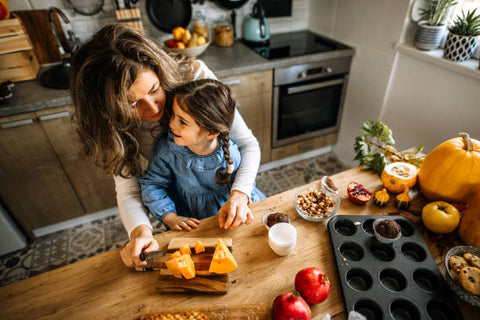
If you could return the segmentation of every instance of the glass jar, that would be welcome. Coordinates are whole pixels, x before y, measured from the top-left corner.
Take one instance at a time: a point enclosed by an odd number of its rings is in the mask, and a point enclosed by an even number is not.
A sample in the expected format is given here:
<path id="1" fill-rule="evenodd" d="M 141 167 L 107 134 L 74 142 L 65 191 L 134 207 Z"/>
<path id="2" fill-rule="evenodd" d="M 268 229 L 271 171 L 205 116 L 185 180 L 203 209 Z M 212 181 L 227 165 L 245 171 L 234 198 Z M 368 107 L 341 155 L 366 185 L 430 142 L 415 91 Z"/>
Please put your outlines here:
<path id="1" fill-rule="evenodd" d="M 234 37 L 233 28 L 231 24 L 228 20 L 224 18 L 219 20 L 215 22 L 213 28 L 213 32 L 214 40 L 216 45 L 222 47 L 227 47 L 233 45 L 234 41 Z"/>
<path id="2" fill-rule="evenodd" d="M 208 41 L 209 37 L 209 33 L 208 26 L 206 22 L 206 17 L 200 11 L 196 11 L 193 18 L 189 28 L 191 30 L 192 34 L 196 32 L 197 36 L 201 36 L 205 37 Z"/>

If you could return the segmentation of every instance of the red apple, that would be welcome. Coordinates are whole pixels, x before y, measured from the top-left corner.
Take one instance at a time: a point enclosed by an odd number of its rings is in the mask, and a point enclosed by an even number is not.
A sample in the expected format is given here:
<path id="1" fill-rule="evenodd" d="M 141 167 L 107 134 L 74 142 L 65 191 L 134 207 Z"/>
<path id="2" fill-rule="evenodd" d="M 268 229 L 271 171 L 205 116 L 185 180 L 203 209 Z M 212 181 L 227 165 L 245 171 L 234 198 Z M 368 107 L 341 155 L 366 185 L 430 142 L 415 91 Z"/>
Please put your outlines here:
<path id="1" fill-rule="evenodd" d="M 280 294 L 276 297 L 273 303 L 272 311 L 274 320 L 311 320 L 311 311 L 309 306 L 303 298 L 296 292 L 294 293 L 289 292 Z"/>
<path id="2" fill-rule="evenodd" d="M 295 288 L 305 300 L 309 303 L 313 304 L 317 304 L 322 302 L 328 297 L 330 290 L 330 282 L 328 278 L 323 271 L 315 267 L 309 267 L 301 270 L 296 274 L 295 281 Z"/>

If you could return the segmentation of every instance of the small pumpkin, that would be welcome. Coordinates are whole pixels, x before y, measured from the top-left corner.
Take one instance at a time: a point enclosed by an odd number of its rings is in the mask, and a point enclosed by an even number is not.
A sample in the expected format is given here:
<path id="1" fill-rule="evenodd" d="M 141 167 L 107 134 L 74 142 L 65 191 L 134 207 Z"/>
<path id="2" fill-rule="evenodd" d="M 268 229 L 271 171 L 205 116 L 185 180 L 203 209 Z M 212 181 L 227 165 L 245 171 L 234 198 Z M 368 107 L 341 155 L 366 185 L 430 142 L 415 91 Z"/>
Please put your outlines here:
<path id="1" fill-rule="evenodd" d="M 458 233 L 462 239 L 466 244 L 471 246 L 480 247 L 480 191 L 478 194 L 472 198 L 468 205 L 468 207 L 464 213 L 461 219 L 458 229 Z"/>
<path id="2" fill-rule="evenodd" d="M 234 257 L 228 248 L 222 240 L 218 238 L 217 242 L 216 247 L 212 260 L 210 264 L 209 271 L 214 273 L 221 274 L 227 273 L 236 269 L 238 265 Z"/>
<path id="3" fill-rule="evenodd" d="M 377 206 L 382 207 L 386 206 L 389 200 L 389 195 L 385 187 L 381 190 L 376 192 L 374 196 L 374 201 Z"/>
<path id="4" fill-rule="evenodd" d="M 416 184 L 417 178 L 417 174 L 418 170 L 416 166 L 412 164 L 404 162 L 394 162 L 387 165 L 382 172 L 381 176 L 381 180 L 384 187 L 389 191 L 393 193 L 401 193 L 406 187 L 411 188 Z"/>
<path id="5" fill-rule="evenodd" d="M 459 133 L 460 137 L 453 138 L 442 143 L 433 149 L 426 157 L 420 168 L 418 176 L 420 189 L 425 197 L 430 200 L 441 200 L 449 202 L 468 202 L 475 190 L 479 188 L 480 184 L 480 141 L 473 139 L 466 133 Z"/>
<path id="6" fill-rule="evenodd" d="M 405 188 L 404 192 L 401 193 L 396 196 L 395 201 L 395 206 L 399 209 L 406 209 L 410 205 L 411 199 L 409 195 L 408 196 L 409 188 Z"/>

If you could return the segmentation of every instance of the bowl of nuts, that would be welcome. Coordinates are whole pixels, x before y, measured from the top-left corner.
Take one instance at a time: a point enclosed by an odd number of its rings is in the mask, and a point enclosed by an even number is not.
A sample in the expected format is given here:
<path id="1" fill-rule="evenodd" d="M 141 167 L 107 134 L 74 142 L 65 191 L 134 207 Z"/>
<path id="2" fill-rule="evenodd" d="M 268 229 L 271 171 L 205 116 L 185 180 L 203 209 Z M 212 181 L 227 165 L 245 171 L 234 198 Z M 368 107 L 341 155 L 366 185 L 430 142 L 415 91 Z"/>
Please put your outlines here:
<path id="1" fill-rule="evenodd" d="M 316 185 L 308 185 L 297 189 L 293 196 L 293 203 L 296 210 L 299 215 L 306 220 L 312 222 L 321 222 L 336 214 L 340 204 L 340 198 L 336 189 L 332 181 L 328 177 L 324 177 L 321 182 Z"/>

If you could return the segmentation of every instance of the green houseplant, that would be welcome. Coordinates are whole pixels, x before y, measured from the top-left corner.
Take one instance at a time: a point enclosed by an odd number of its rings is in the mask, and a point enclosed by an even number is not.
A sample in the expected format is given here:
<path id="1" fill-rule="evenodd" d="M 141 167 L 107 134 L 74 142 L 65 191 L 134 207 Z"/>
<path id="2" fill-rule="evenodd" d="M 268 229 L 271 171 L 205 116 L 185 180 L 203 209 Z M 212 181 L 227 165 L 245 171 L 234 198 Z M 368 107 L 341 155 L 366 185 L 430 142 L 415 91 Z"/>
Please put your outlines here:
<path id="1" fill-rule="evenodd" d="M 457 4 L 457 0 L 426 0 L 426 7 L 420 9 L 421 11 L 420 15 L 421 19 L 417 25 L 417 30 L 415 36 L 415 45 L 417 49 L 424 50 L 433 50 L 438 48 L 443 35 L 446 29 L 445 24 L 450 8 Z"/>
<path id="2" fill-rule="evenodd" d="M 472 11 L 468 11 L 466 14 L 463 10 L 461 16 L 458 15 L 452 26 L 448 27 L 449 33 L 446 41 L 444 53 L 444 57 L 450 60 L 459 62 L 469 60 L 475 50 L 478 40 L 475 38 L 480 35 L 480 14 L 476 14 L 476 8 Z"/>

